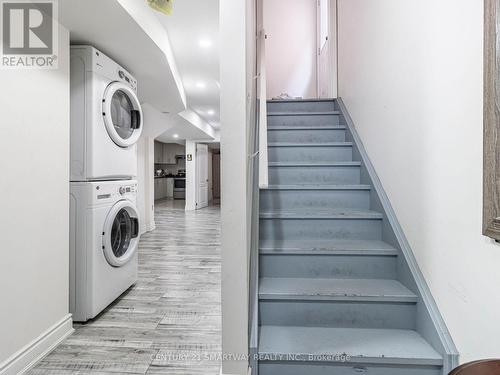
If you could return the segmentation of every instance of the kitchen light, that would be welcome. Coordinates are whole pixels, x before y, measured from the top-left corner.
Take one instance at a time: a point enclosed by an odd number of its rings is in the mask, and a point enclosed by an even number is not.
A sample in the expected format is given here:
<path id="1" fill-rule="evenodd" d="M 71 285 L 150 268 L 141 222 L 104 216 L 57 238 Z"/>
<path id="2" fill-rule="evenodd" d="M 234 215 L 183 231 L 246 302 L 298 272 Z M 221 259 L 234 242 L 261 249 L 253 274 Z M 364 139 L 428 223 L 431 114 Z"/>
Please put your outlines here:
<path id="1" fill-rule="evenodd" d="M 173 134 L 173 138 L 179 138 L 179 135 L 177 134 Z"/>
<path id="2" fill-rule="evenodd" d="M 206 88 L 206 84 L 205 83 L 200 81 L 201 82 L 197 82 L 196 85 L 197 88 L 202 89 Z"/>
<path id="3" fill-rule="evenodd" d="M 208 110 L 207 113 L 208 115 L 213 116 L 215 113 L 215 111 L 213 110 Z"/>
<path id="4" fill-rule="evenodd" d="M 213 43 L 212 42 L 211 40 L 207 39 L 201 39 L 199 42 L 199 46 L 202 48 L 207 49 L 211 47 Z"/>

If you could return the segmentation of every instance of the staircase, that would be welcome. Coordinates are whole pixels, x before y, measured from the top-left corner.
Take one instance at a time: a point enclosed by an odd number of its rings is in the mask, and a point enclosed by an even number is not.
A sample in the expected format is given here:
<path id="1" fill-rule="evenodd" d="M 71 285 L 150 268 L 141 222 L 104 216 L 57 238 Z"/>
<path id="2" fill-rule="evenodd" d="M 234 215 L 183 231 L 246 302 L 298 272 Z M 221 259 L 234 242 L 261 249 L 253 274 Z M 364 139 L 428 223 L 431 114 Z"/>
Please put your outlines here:
<path id="1" fill-rule="evenodd" d="M 380 204 L 360 157 L 357 146 L 335 99 L 309 101 L 282 101 L 268 102 L 268 136 L 269 188 L 260 190 L 259 318 L 258 371 L 259 375 L 342 375 L 366 373 L 372 375 L 442 375 L 444 371 L 444 356 L 438 344 L 431 345 L 418 331 L 424 331 L 430 337 L 424 305 L 399 249 L 385 241 L 390 226 Z"/>

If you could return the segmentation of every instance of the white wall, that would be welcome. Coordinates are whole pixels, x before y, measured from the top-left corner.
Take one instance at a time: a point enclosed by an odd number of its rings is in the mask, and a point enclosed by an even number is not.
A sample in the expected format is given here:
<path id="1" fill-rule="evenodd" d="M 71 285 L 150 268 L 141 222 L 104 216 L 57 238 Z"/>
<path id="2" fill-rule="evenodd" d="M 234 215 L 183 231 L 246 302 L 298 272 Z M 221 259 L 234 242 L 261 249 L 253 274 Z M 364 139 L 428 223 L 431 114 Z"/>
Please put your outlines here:
<path id="1" fill-rule="evenodd" d="M 71 332 L 71 319 L 68 312 L 69 278 L 69 126 L 70 119 L 69 86 L 69 32 L 60 26 L 59 41 L 59 68 L 55 70 L 0 70 L 0 100 L 2 111 L 0 146 L 0 169 L 2 175 L 0 229 L 2 240 L 1 249 L 0 274 L 0 374 L 18 374 L 26 363 L 34 359 L 63 336 Z"/>
<path id="2" fill-rule="evenodd" d="M 140 233 L 142 234 L 155 229 L 154 204 L 154 138 L 147 135 L 143 135 L 138 142 L 138 174 L 137 179 L 138 183 L 137 206 L 139 211 Z"/>
<path id="3" fill-rule="evenodd" d="M 138 174 L 137 178 L 138 184 L 138 189 L 137 204 L 139 211 L 140 219 L 141 233 L 155 229 L 154 209 L 154 143 L 155 138 L 172 128 L 176 124 L 171 116 L 162 113 L 148 103 L 142 103 L 142 107 L 144 118 L 144 126 L 141 138 L 138 143 Z"/>
<path id="4" fill-rule="evenodd" d="M 278 96 L 282 93 L 287 93 L 291 96 L 296 97 L 313 98 L 317 97 L 317 0 L 293 0 L 289 1 L 277 0 L 264 0 L 264 27 L 268 36 L 266 44 L 267 94 L 269 98 Z"/>
<path id="5" fill-rule="evenodd" d="M 221 95 L 221 214 L 222 229 L 221 240 L 222 264 L 222 349 L 225 354 L 246 355 L 248 351 L 248 279 L 251 202 L 248 197 L 249 165 L 248 161 L 249 129 L 255 121 L 255 107 L 256 89 L 254 81 L 256 61 L 256 21 L 254 0 L 220 0 L 220 22 L 221 68 L 220 73 Z M 248 370 L 248 360 L 237 360 L 233 357 L 225 359 L 222 363 L 222 374 L 246 375 Z"/>
<path id="6" fill-rule="evenodd" d="M 483 2 L 464 0 L 419 1 L 383 0 L 339 0 L 339 93 L 344 99 L 418 260 L 420 266 L 461 354 L 462 361 L 499 356 L 500 317 L 500 299 L 497 294 L 500 283 L 500 246 L 482 235 L 482 102 Z"/>

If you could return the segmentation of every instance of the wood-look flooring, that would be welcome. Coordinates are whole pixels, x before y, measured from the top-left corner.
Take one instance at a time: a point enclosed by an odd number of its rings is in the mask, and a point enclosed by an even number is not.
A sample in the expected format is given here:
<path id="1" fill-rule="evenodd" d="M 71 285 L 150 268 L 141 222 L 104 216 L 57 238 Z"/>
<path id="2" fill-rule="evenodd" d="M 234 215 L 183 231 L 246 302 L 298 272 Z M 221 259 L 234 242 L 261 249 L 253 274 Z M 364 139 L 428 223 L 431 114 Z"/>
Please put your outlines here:
<path id="1" fill-rule="evenodd" d="M 179 374 L 204 375 L 219 374 L 221 345 L 221 308 L 220 211 L 218 207 L 211 207 L 194 212 L 184 212 L 184 201 L 164 201 L 156 204 L 156 230 L 142 236 L 139 247 L 139 281 L 94 320 L 84 325 L 75 325 L 76 332 L 59 346 L 28 373 L 34 375 L 88 374 L 93 375 L 140 374 Z"/>

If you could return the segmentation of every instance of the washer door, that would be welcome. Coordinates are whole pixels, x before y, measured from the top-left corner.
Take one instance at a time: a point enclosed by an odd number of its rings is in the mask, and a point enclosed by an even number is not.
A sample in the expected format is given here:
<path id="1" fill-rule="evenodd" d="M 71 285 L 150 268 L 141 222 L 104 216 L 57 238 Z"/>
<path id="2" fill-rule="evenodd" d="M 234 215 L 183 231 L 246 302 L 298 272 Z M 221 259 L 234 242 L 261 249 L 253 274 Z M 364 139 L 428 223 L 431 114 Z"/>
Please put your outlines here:
<path id="1" fill-rule="evenodd" d="M 115 267 L 119 267 L 124 265 L 129 262 L 137 250 L 139 238 L 139 223 L 137 210 L 130 201 L 123 200 L 114 205 L 108 214 L 103 231 L 103 248 L 105 257 L 109 264 Z"/>
<path id="2" fill-rule="evenodd" d="M 109 135 L 115 144 L 121 147 L 128 147 L 134 145 L 138 140 L 142 132 L 143 118 L 142 110 L 138 99 L 135 93 L 130 87 L 123 83 L 119 82 L 113 82 L 107 88 L 103 100 L 103 115 L 106 128 Z"/>

